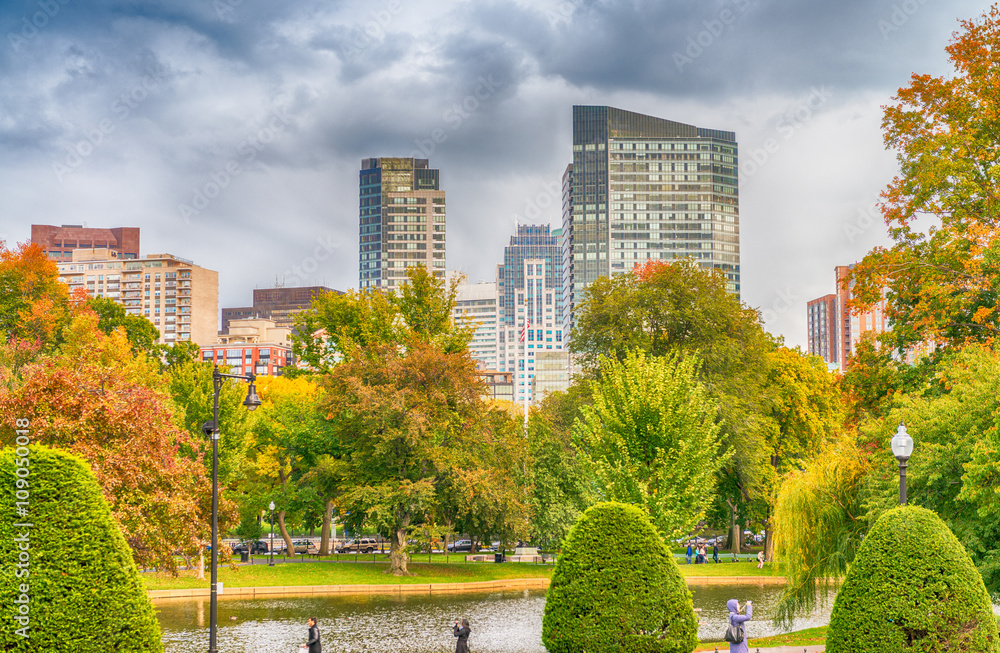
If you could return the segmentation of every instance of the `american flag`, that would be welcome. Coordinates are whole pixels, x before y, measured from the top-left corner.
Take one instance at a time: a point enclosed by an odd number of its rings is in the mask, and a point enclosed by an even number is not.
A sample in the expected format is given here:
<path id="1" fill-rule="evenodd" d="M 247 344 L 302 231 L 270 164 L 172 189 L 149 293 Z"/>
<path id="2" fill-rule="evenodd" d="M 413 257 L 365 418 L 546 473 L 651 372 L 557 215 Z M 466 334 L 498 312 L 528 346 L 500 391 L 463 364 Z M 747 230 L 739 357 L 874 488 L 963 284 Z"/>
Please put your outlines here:
<path id="1" fill-rule="evenodd" d="M 524 342 L 527 336 L 527 331 L 530 325 L 527 317 L 526 316 L 524 324 L 521 331 L 520 338 L 520 342 Z"/>

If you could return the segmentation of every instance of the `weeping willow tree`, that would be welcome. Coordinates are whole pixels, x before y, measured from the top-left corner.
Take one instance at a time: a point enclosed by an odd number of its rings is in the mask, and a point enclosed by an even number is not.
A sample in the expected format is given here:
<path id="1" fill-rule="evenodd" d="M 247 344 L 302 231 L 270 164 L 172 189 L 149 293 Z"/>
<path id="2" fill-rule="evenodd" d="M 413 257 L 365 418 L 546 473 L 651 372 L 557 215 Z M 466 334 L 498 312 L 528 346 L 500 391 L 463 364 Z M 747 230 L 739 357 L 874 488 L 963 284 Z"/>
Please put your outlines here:
<path id="1" fill-rule="evenodd" d="M 838 578 L 845 575 L 848 565 L 853 561 L 868 526 L 867 512 L 863 503 L 868 466 L 867 460 L 852 438 L 845 436 L 826 447 L 803 471 L 793 472 L 786 476 L 777 500 L 775 512 L 775 556 L 788 582 L 777 607 L 774 622 L 789 625 L 795 613 L 814 608 L 821 590 L 830 590 Z"/>

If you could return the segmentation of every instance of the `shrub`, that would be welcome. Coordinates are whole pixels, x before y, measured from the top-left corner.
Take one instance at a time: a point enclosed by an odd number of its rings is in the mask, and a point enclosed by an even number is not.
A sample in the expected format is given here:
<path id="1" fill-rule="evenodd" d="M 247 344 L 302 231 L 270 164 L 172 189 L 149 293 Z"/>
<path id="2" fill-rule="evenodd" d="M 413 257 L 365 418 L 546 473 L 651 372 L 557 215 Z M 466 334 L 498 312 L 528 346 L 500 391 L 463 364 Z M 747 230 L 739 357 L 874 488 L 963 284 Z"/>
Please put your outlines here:
<path id="1" fill-rule="evenodd" d="M 0 600 L 5 614 L 0 624 L 0 651 L 38 651 L 76 653 L 139 652 L 161 653 L 163 649 L 156 615 L 143 587 L 130 550 L 88 465 L 80 458 L 69 453 L 32 445 L 27 452 L 28 465 L 16 465 L 15 449 L 0 450 L 0 541 L 4 550 L 0 557 Z M 25 625 L 15 619 L 27 605 L 28 631 L 16 632 Z M 27 491 L 27 515 L 18 516 L 16 501 L 23 500 Z M 28 538 L 21 552 L 17 547 L 26 532 Z M 14 603 L 25 594 L 29 602 Z M 30 528 L 16 525 L 23 522 L 31 523 Z"/>
<path id="2" fill-rule="evenodd" d="M 697 623 L 690 593 L 673 557 L 643 511 L 634 506 L 617 503 L 600 503 L 588 509 L 570 531 L 554 571 L 544 612 L 542 640 L 549 653 L 690 653 L 697 644 Z"/>
<path id="3" fill-rule="evenodd" d="M 828 653 L 876 652 L 880 653 L 958 651 L 987 653 L 999 651 L 997 627 L 984 582 L 961 543 L 934 512 L 918 507 L 898 507 L 882 515 L 866 536 L 835 600 L 826 644 Z"/>

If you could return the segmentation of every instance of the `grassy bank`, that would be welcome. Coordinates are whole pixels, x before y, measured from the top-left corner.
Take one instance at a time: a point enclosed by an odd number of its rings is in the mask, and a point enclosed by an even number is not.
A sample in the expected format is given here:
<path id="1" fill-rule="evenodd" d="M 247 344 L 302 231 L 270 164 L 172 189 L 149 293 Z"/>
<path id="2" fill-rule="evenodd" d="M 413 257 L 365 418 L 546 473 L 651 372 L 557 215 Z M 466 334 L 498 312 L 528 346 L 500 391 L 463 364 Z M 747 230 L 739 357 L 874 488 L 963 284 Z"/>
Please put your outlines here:
<path id="1" fill-rule="evenodd" d="M 752 650 L 758 648 L 790 646 L 824 645 L 828 626 L 823 626 L 817 628 L 807 629 L 765 638 L 750 638 L 748 642 Z M 704 651 L 713 651 L 717 648 L 721 651 L 728 651 L 729 647 L 728 643 L 721 640 L 717 642 L 702 642 L 695 648 L 695 652 Z"/>
<path id="2" fill-rule="evenodd" d="M 242 587 L 377 584 L 442 583 L 468 582 L 523 578 L 550 577 L 553 567 L 518 563 L 496 564 L 414 564 L 409 567 L 412 575 L 399 577 L 386 574 L 388 563 L 346 564 L 311 563 L 277 564 L 271 568 L 265 565 L 241 566 L 234 569 L 227 566 L 219 568 L 219 580 L 229 587 Z M 209 587 L 207 570 L 205 580 L 196 580 L 194 571 L 181 571 L 178 577 L 157 573 L 141 574 L 147 590 L 185 589 Z"/>
<path id="3" fill-rule="evenodd" d="M 380 561 L 355 564 L 346 562 L 335 563 L 310 561 L 281 563 L 271 567 L 262 564 L 238 566 L 234 569 L 228 566 L 219 566 L 219 579 L 225 586 L 238 587 L 371 584 L 438 583 L 470 582 L 522 578 L 550 577 L 554 566 L 523 563 L 507 563 L 501 564 L 456 562 L 454 555 L 450 563 L 439 562 L 427 563 L 415 559 L 409 566 L 412 576 L 398 577 L 385 574 L 389 563 Z M 709 564 L 705 565 L 679 565 L 683 576 L 723 576 L 753 577 L 774 575 L 772 566 L 761 570 L 750 564 Z M 142 577 L 147 590 L 208 588 L 207 571 L 205 580 L 196 580 L 194 571 L 181 571 L 178 577 L 157 573 L 143 573 Z M 361 556 L 370 560 L 373 556 Z"/>

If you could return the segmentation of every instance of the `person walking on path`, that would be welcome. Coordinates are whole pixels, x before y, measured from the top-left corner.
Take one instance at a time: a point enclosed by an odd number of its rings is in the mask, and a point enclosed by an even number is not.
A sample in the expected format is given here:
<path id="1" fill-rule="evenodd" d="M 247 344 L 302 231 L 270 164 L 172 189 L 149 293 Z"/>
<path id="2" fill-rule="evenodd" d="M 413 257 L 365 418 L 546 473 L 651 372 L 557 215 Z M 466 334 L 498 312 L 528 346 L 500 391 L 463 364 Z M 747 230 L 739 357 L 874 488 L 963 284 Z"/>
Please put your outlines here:
<path id="1" fill-rule="evenodd" d="M 311 617 L 308 621 L 308 643 L 302 644 L 300 648 L 306 648 L 309 653 L 321 653 L 320 634 L 315 617 Z"/>
<path id="2" fill-rule="evenodd" d="M 758 564 L 757 567 L 758 569 L 762 569 L 764 565 L 765 557 L 764 553 L 763 551 L 759 551 L 757 555 Z"/>
<path id="3" fill-rule="evenodd" d="M 718 554 L 719 551 L 717 542 L 713 546 L 713 558 L 715 563 L 717 564 L 720 562 Z"/>
<path id="4" fill-rule="evenodd" d="M 461 624 L 461 629 L 459 622 L 456 621 L 453 630 L 454 636 L 458 638 L 455 653 L 470 653 L 468 639 L 471 632 L 468 619 L 462 619 Z"/>
<path id="5" fill-rule="evenodd" d="M 689 542 L 687 546 L 686 553 L 686 560 L 687 564 L 692 564 L 692 559 L 693 551 L 691 542 Z"/>
<path id="6" fill-rule="evenodd" d="M 749 647 L 745 627 L 745 622 L 750 621 L 752 617 L 752 601 L 747 601 L 745 605 L 746 611 L 745 615 L 740 615 L 741 607 L 736 599 L 732 599 L 727 602 L 727 608 L 729 612 L 729 624 L 737 625 L 743 628 L 744 636 L 742 642 L 736 643 L 730 643 L 730 653 L 749 653 Z"/>

